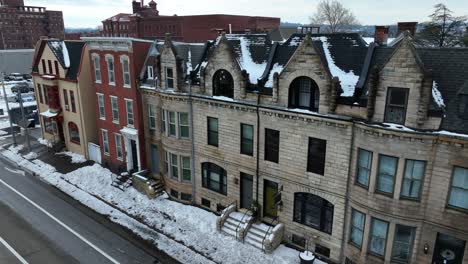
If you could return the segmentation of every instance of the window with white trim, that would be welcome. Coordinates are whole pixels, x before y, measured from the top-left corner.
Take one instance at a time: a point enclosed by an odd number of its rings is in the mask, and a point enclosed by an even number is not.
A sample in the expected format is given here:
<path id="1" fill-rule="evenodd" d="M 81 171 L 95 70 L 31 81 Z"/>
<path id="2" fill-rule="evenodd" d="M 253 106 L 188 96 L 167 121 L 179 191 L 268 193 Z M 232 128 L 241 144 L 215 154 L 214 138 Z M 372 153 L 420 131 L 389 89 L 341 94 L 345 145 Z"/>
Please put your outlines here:
<path id="1" fill-rule="evenodd" d="M 166 110 L 162 110 L 161 113 L 161 132 L 165 134 L 166 132 L 166 117 L 167 113 Z"/>
<path id="2" fill-rule="evenodd" d="M 169 135 L 172 136 L 176 136 L 176 117 L 175 112 L 169 111 Z"/>
<path id="3" fill-rule="evenodd" d="M 178 156 L 174 154 L 171 153 L 170 155 L 171 159 L 171 178 L 178 180 Z"/>
<path id="4" fill-rule="evenodd" d="M 105 155 L 109 155 L 110 153 L 109 144 L 108 131 L 106 130 L 102 130 L 102 135 L 103 147 L 103 151 Z"/>
<path id="5" fill-rule="evenodd" d="M 93 54 L 92 56 L 93 60 L 94 68 L 95 79 L 96 83 L 100 83 L 102 82 L 101 77 L 100 58 L 98 54 Z"/>
<path id="6" fill-rule="evenodd" d="M 153 131 L 154 130 L 156 130 L 156 106 L 152 105 L 148 105 L 148 117 L 149 129 Z"/>
<path id="7" fill-rule="evenodd" d="M 191 181 L 191 166 L 190 157 L 181 157 L 182 169 L 182 180 L 185 181 Z"/>
<path id="8" fill-rule="evenodd" d="M 110 96 L 111 101 L 112 115 L 112 121 L 116 123 L 119 123 L 119 116 L 118 105 L 118 101 L 117 97 L 114 96 Z"/>
<path id="9" fill-rule="evenodd" d="M 122 138 L 121 134 L 114 134 L 115 143 L 116 149 L 116 153 L 117 159 L 122 160 L 123 160 L 123 153 L 122 142 Z"/>
<path id="10" fill-rule="evenodd" d="M 154 78 L 154 73 L 153 66 L 148 66 L 147 69 L 147 73 L 148 79 L 149 79 L 153 80 Z"/>
<path id="11" fill-rule="evenodd" d="M 100 119 L 104 120 L 106 119 L 105 112 L 104 95 L 102 94 L 97 94 L 98 100 L 99 116 Z"/>
<path id="12" fill-rule="evenodd" d="M 123 75 L 123 79 L 124 87 L 130 87 L 131 83 L 130 73 L 129 58 L 126 56 L 122 56 L 121 59 Z"/>
<path id="13" fill-rule="evenodd" d="M 111 55 L 106 55 L 106 59 L 108 74 L 108 80 L 109 84 L 114 85 L 115 85 L 115 70 L 114 57 Z"/>
<path id="14" fill-rule="evenodd" d="M 134 126 L 134 118 L 133 105 L 133 101 L 128 99 L 125 99 L 126 104 L 127 122 L 128 126 Z"/>

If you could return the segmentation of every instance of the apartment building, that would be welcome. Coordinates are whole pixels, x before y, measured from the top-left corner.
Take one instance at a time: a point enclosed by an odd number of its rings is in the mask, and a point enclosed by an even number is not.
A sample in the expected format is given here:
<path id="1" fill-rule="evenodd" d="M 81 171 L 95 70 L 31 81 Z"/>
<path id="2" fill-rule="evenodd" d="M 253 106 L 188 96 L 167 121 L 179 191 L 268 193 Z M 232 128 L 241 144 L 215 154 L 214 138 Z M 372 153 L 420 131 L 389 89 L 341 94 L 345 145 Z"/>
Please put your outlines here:
<path id="1" fill-rule="evenodd" d="M 164 181 L 167 193 L 174 199 L 199 205 L 209 210 L 221 213 L 225 208 L 239 210 L 236 214 L 229 209 L 220 217 L 233 216 L 220 222 L 221 230 L 257 247 L 271 251 L 276 244 L 264 238 L 270 233 L 291 245 L 311 248 L 323 259 L 336 263 L 441 263 L 444 259 L 451 263 L 464 263 L 468 261 L 468 230 L 465 224 L 468 214 L 468 83 L 468 49 L 428 49 L 415 46 L 410 31 L 402 31 L 400 37 L 388 45 L 386 40 L 376 39 L 376 44 L 367 45 L 357 34 L 295 34 L 282 44 L 272 43 L 265 34 L 223 35 L 215 41 L 200 45 L 173 42 L 168 36 L 165 43 L 153 43 L 140 75 L 146 154 L 153 176 Z M 263 227 L 254 223 L 241 232 L 230 227 L 238 214 L 251 214 L 252 204 L 259 209 L 260 218 L 267 227 L 259 237 Z M 384 32 L 375 36 L 382 39 L 387 36 Z"/>

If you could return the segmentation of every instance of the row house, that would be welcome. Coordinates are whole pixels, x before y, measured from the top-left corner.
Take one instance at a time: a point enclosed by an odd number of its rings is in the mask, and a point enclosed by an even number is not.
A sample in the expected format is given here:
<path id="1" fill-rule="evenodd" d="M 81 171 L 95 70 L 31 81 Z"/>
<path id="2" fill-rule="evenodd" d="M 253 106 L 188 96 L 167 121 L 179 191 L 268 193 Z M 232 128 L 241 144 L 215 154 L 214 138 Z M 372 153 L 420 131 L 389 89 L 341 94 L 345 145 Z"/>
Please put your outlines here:
<path id="1" fill-rule="evenodd" d="M 134 172 L 146 167 L 145 149 L 141 109 L 141 97 L 137 87 L 140 71 L 152 42 L 148 41 L 129 38 L 113 38 L 83 37 L 89 47 L 88 59 L 91 61 L 93 89 L 92 101 L 96 102 L 93 109 L 96 113 L 95 121 L 97 125 L 102 164 L 115 172 Z"/>
<path id="2" fill-rule="evenodd" d="M 38 106 L 43 137 L 60 149 L 64 147 L 72 152 L 80 154 L 88 158 L 88 144 L 97 142 L 97 132 L 95 121 L 96 117 L 95 106 L 95 96 L 90 69 L 90 62 L 86 43 L 82 41 L 64 41 L 52 39 L 38 41 L 35 54 L 32 72 Z"/>
<path id="3" fill-rule="evenodd" d="M 273 43 L 266 34 L 222 35 L 216 41 L 199 44 L 173 42 L 168 35 L 164 43 L 152 43 L 140 74 L 141 112 L 144 124 L 142 146 L 147 152 L 142 156 L 150 166 L 152 176 L 164 182 L 166 191 L 173 199 L 198 205 L 221 214 L 217 224 L 219 229 L 261 249 L 272 251 L 281 240 L 300 248 L 312 248 L 319 257 L 333 263 L 423 263 L 464 263 L 468 261 L 468 230 L 465 224 L 468 214 L 468 79 L 468 48 L 422 48 L 415 45 L 411 35 L 413 23 L 400 24 L 402 34 L 391 43 L 386 44 L 387 31 L 376 32 L 376 41 L 368 46 L 358 34 L 295 34 L 283 43 Z M 254 222 L 252 215 L 256 215 L 263 223 Z"/>

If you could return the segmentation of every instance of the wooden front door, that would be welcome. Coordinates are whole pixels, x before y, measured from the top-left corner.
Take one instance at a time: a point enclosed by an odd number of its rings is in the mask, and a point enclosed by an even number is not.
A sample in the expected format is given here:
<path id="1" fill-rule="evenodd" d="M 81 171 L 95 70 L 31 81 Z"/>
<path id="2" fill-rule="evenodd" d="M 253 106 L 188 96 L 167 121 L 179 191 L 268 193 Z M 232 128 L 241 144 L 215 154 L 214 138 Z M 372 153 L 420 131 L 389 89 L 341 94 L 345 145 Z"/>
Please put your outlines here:
<path id="1" fill-rule="evenodd" d="M 242 173 L 241 174 L 241 179 L 240 194 L 241 208 L 248 209 L 250 209 L 252 205 L 253 199 L 253 176 L 248 174 Z"/>
<path id="2" fill-rule="evenodd" d="M 277 209 L 275 199 L 276 194 L 277 196 L 278 190 L 278 183 L 267 180 L 264 180 L 264 217 L 276 217 L 277 215 Z"/>

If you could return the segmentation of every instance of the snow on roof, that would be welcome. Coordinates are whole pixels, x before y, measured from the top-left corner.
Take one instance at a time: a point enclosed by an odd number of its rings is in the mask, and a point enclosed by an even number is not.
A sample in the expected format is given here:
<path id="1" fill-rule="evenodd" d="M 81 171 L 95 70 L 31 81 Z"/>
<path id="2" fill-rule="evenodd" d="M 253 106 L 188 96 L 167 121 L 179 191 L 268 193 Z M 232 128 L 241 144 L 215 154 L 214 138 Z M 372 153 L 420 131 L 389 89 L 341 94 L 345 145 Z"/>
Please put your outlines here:
<path id="1" fill-rule="evenodd" d="M 375 37 L 362 37 L 363 40 L 368 44 L 373 43 L 375 39 L 373 38 Z M 387 41 L 388 44 L 390 44 L 397 38 L 388 38 Z"/>
<path id="2" fill-rule="evenodd" d="M 338 77 L 340 81 L 343 92 L 341 96 L 348 97 L 353 96 L 356 84 L 359 80 L 359 76 L 355 75 L 353 71 L 346 72 L 341 69 L 335 64 L 334 60 L 330 51 L 330 45 L 327 37 L 323 36 L 316 39 L 320 40 L 323 44 L 323 47 L 330 71 L 333 77 Z"/>
<path id="3" fill-rule="evenodd" d="M 241 57 L 239 63 L 242 69 L 247 71 L 249 74 L 250 83 L 255 84 L 257 84 L 258 80 L 262 75 L 265 70 L 267 63 L 266 61 L 260 64 L 258 64 L 253 60 L 252 55 L 249 49 L 249 43 L 245 37 L 239 37 L 239 38 L 241 49 L 242 56 Z"/>
<path id="4" fill-rule="evenodd" d="M 70 66 L 70 60 L 68 50 L 64 41 L 60 42 L 62 43 L 62 49 L 63 57 L 65 65 L 65 67 L 69 68 Z"/>
<path id="5" fill-rule="evenodd" d="M 438 85 L 436 81 L 433 81 L 432 90 L 432 95 L 437 105 L 442 108 L 445 108 L 446 104 L 445 106 L 444 100 L 438 88 Z"/>
<path id="6" fill-rule="evenodd" d="M 295 37 L 293 37 L 290 42 L 289 45 L 292 46 L 299 46 L 302 42 L 302 38 L 297 36 Z"/>
<path id="7" fill-rule="evenodd" d="M 48 110 L 40 113 L 40 115 L 48 118 L 56 117 L 59 114 L 56 112 L 51 112 L 49 108 Z"/>
<path id="8" fill-rule="evenodd" d="M 138 135 L 138 131 L 137 130 L 132 128 L 125 127 L 119 131 L 123 134 L 138 136 L 136 135 Z"/>
<path id="9" fill-rule="evenodd" d="M 275 63 L 272 68 L 270 72 L 270 74 L 267 81 L 264 86 L 269 88 L 273 87 L 273 78 L 275 73 L 276 73 L 280 74 L 284 68 L 284 66 L 279 64 L 280 63 Z"/>
<path id="10" fill-rule="evenodd" d="M 188 76 L 193 69 L 192 66 L 192 61 L 191 50 L 189 47 L 188 51 L 188 55 L 186 65 L 187 70 L 187 74 Z"/>

